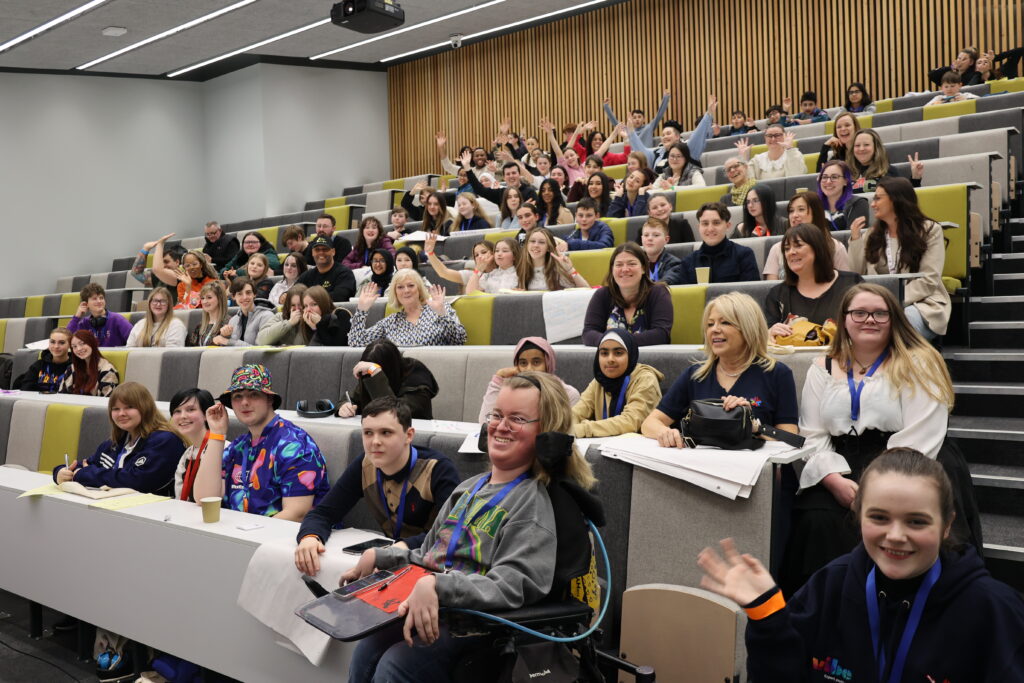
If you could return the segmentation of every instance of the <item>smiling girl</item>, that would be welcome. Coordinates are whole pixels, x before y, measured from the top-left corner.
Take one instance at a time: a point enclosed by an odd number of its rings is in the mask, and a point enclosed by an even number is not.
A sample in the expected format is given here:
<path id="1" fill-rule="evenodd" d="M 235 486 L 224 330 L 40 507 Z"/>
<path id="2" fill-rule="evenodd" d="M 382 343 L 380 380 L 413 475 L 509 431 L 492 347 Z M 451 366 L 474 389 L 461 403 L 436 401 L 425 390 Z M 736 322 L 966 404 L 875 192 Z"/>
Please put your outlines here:
<path id="1" fill-rule="evenodd" d="M 623 328 L 634 338 L 635 343 L 640 346 L 670 343 L 674 312 L 669 291 L 664 285 L 654 283 L 650 278 L 648 260 L 643 248 L 634 242 L 626 242 L 613 250 L 604 286 L 595 291 L 588 305 L 582 336 L 583 343 L 590 346 L 597 346 L 607 330 Z"/>

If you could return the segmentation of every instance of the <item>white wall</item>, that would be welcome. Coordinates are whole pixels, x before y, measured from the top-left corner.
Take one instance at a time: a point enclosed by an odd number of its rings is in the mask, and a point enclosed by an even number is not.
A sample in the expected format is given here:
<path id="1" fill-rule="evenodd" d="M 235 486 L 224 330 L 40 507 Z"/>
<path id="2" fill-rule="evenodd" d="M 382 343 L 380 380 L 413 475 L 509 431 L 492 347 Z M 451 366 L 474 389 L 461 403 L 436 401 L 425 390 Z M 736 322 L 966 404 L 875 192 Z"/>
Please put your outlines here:
<path id="1" fill-rule="evenodd" d="M 205 220 L 228 222 L 302 210 L 305 202 L 338 194 L 344 187 L 389 178 L 387 89 L 385 73 L 257 65 L 204 83 L 117 78 L 0 73 L 0 230 L 4 234 L 5 262 L 0 275 L 0 297 L 53 293 L 57 277 L 108 271 L 113 258 L 132 254 L 142 243 L 169 232 L 190 236 L 200 235 Z"/>
<path id="2" fill-rule="evenodd" d="M 131 254 L 146 239 L 202 223 L 204 178 L 202 93 L 199 84 L 148 80 L 0 73 L 0 227 L 4 242 L 0 296 L 52 293 L 58 276 L 109 270 L 112 257 Z"/>

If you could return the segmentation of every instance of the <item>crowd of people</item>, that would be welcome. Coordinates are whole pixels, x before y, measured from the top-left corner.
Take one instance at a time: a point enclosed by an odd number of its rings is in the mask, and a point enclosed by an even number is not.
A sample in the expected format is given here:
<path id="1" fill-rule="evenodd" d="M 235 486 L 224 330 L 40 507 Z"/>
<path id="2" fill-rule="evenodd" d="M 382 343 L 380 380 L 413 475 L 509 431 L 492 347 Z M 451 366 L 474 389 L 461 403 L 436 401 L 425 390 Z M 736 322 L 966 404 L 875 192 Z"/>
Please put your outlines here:
<path id="1" fill-rule="evenodd" d="M 709 184 L 699 159 L 708 139 L 757 130 L 743 111 L 734 111 L 729 128 L 716 124 L 714 96 L 690 136 L 677 121 L 665 120 L 657 146 L 653 134 L 671 102 L 667 89 L 652 121 L 638 108 L 620 123 L 607 99 L 608 136 L 593 121 L 567 126 L 560 142 L 551 121 L 540 122 L 547 141 L 517 134 L 503 121 L 492 149 L 464 147 L 451 161 L 443 132 L 435 137 L 442 164 L 456 179 L 454 198 L 424 183 L 407 192 L 386 225 L 373 215 L 362 218 L 354 246 L 336 232 L 333 216 L 319 216 L 312 236 L 296 225 L 281 233 L 289 253 L 282 259 L 258 230 L 232 237 L 211 221 L 202 251 L 167 246 L 172 234 L 142 245 L 131 274 L 151 288 L 136 324 L 107 309 L 103 287 L 89 284 L 69 325 L 52 330 L 47 347 L 18 383 L 25 390 L 107 397 L 111 434 L 91 457 L 54 468 L 53 479 L 172 495 L 185 502 L 217 497 L 225 508 L 299 522 L 294 566 L 315 577 L 330 534 L 362 500 L 392 547 L 366 551 L 342 581 L 412 562 L 428 569 L 399 609 L 404 620 L 359 642 L 348 680 L 447 680 L 449 668 L 480 640 L 454 637 L 438 616 L 438 606 L 498 610 L 534 603 L 550 593 L 555 573 L 555 513 L 546 485 L 558 476 L 587 491 L 596 485 L 588 461 L 571 447 L 556 454 L 551 433 L 598 437 L 640 433 L 666 448 L 687 447 L 682 420 L 694 400 L 719 399 L 725 411 L 748 411 L 758 424 L 805 436 L 809 449 L 801 469 L 784 468 L 782 488 L 793 514 L 776 531 L 788 539 L 777 580 L 729 541 L 700 555 L 705 585 L 747 609 L 750 675 L 766 680 L 806 680 L 811 657 L 830 657 L 853 669 L 877 667 L 878 680 L 1001 680 L 1024 663 L 1024 601 L 987 575 L 980 558 L 980 528 L 962 456 L 946 435 L 954 394 L 948 369 L 933 343 L 945 334 L 953 305 L 941 279 L 945 251 L 941 227 L 921 210 L 916 194 L 925 166 L 914 156 L 907 178 L 894 171 L 879 135 L 857 121 L 875 107 L 864 83 L 853 83 L 819 156 L 815 186 L 786 199 L 784 216 L 767 179 L 806 174 L 791 128 L 830 119 L 811 92 L 766 111 L 765 151 L 755 155 L 742 136 L 724 167 L 729 191 L 698 208 L 695 232 L 663 192 Z M 423 362 L 402 355 L 401 347 L 466 344 L 467 331 L 440 284 L 427 281 L 420 265 L 469 294 L 591 288 L 572 264 L 573 252 L 611 248 L 606 276 L 590 297 L 580 340 L 594 349 L 592 378 L 578 389 L 558 377 L 557 350 L 544 337 L 523 337 L 483 391 L 480 412 L 489 470 L 464 482 L 446 454 L 414 444 L 413 419 L 432 419 L 432 402 L 445 387 Z M 309 433 L 280 415 L 281 400 L 266 366 L 242 364 L 219 397 L 196 387 L 175 394 L 165 419 L 146 386 L 121 380 L 102 348 L 304 344 L 363 348 L 336 416 L 360 419 L 363 452 L 330 482 L 324 453 Z M 679 373 L 641 362 L 641 347 L 671 343 L 674 314 L 670 285 L 777 280 L 762 304 L 737 291 L 707 301 L 701 317 L 704 359 Z M 994 56 L 964 50 L 953 65 L 931 73 L 944 92 L 932 104 L 958 101 L 960 85 L 991 79 Z M 769 347 L 808 341 L 809 332 L 829 338 L 809 370 L 799 400 L 793 372 Z M 471 268 L 458 268 L 439 253 L 440 236 L 492 227 L 508 233 L 475 243 Z M 603 217 L 646 216 L 637 240 L 618 244 Z M 779 237 L 760 270 L 754 252 L 733 238 Z M 907 274 L 903 302 L 864 275 Z M 395 247 L 416 222 L 428 235 L 420 248 Z M 701 244 L 681 258 L 666 247 L 696 238 Z M 188 331 L 178 312 L 201 309 L 201 322 Z M 625 181 L 616 184 L 602 169 L 626 163 Z M 388 313 L 371 325 L 369 309 L 386 297 Z M 908 619 L 901 610 L 911 599 L 930 601 Z M 228 441 L 229 409 L 245 431 Z M 950 640 L 972 646 L 958 655 L 938 644 Z M 558 238 L 550 227 L 573 223 L 572 231 Z M 911 659 L 901 643 L 917 631 Z M 618 137 L 630 144 L 621 154 L 609 150 Z M 743 207 L 735 226 L 729 207 Z"/>

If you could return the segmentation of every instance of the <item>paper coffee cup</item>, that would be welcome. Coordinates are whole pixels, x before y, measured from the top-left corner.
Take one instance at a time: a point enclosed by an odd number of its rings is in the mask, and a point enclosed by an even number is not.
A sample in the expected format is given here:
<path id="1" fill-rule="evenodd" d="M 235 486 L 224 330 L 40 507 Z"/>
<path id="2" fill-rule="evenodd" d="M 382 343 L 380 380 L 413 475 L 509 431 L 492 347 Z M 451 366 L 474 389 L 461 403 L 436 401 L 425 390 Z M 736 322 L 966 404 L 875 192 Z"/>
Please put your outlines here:
<path id="1" fill-rule="evenodd" d="M 710 267 L 695 267 L 697 283 L 700 284 L 709 284 L 710 280 Z"/>
<path id="2" fill-rule="evenodd" d="M 222 499 L 219 497 L 208 497 L 200 499 L 202 510 L 203 519 L 204 523 L 217 523 L 220 519 L 221 503 Z"/>

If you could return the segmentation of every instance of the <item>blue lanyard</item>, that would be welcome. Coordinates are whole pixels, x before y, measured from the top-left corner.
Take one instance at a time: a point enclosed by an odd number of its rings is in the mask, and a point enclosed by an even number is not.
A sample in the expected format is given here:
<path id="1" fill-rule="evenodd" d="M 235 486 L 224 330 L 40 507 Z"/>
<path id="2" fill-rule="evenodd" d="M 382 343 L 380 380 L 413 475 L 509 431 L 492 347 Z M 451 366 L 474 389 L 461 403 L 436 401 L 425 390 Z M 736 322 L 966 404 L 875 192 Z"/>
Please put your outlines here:
<path id="1" fill-rule="evenodd" d="M 856 423 L 859 418 L 861 393 L 864 387 L 864 378 L 855 386 L 853 378 L 852 366 L 847 371 L 848 379 L 848 385 L 851 398 L 851 420 Z M 874 362 L 865 375 L 865 379 L 872 376 L 877 369 L 887 357 L 888 353 L 887 348 Z"/>
<path id="2" fill-rule="evenodd" d="M 627 390 L 631 380 L 631 376 L 627 375 L 620 390 L 615 406 L 615 411 L 613 417 L 621 414 L 625 401 Z M 608 404 L 606 399 L 603 403 L 603 419 L 608 419 Z"/>
<path id="3" fill-rule="evenodd" d="M 465 506 L 460 514 L 448 545 L 445 557 L 445 573 L 451 569 L 455 553 L 467 526 L 471 525 L 477 518 L 491 510 L 509 494 L 517 485 L 531 476 L 530 471 L 525 471 L 513 480 L 507 483 L 498 493 L 493 496 L 467 521 L 466 517 L 473 504 L 474 499 L 479 490 L 490 481 L 491 475 L 487 474 L 478 481 L 469 494 L 469 498 Z"/>
<path id="4" fill-rule="evenodd" d="M 403 483 L 398 507 L 395 513 L 396 517 L 393 539 L 397 541 L 400 537 L 403 524 L 406 496 L 409 486 L 409 482 L 413 474 L 413 471 L 417 461 L 418 454 L 416 447 L 411 447 L 411 453 L 409 463 L 408 475 Z M 390 518 L 390 510 L 383 486 L 383 479 L 381 471 L 377 468 L 376 473 L 376 479 L 378 492 L 385 514 Z"/>
<path id="5" fill-rule="evenodd" d="M 656 262 L 652 268 L 651 279 L 657 283 L 661 264 L 660 256 L 658 262 Z"/>
<path id="6" fill-rule="evenodd" d="M 891 683 L 899 683 L 902 679 L 902 674 L 913 638 L 919 625 L 928 595 L 938 580 L 941 572 L 941 560 L 937 558 L 935 563 L 928 572 L 917 592 L 894 658 L 888 679 L 885 678 L 886 658 L 885 651 L 880 641 L 880 620 L 875 576 L 877 567 L 872 568 L 866 581 L 866 599 L 869 623 L 874 651 L 879 669 L 878 681 L 887 681 Z"/>

